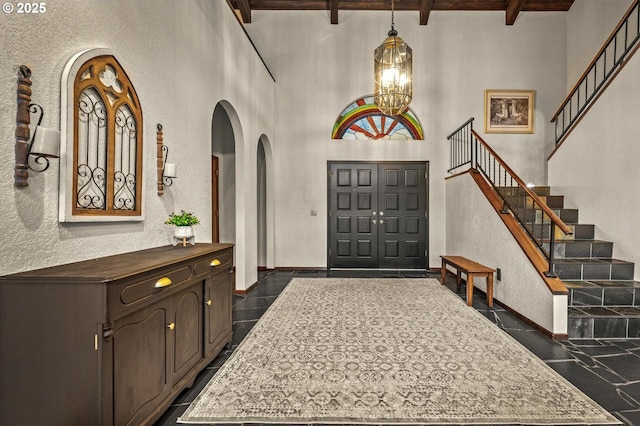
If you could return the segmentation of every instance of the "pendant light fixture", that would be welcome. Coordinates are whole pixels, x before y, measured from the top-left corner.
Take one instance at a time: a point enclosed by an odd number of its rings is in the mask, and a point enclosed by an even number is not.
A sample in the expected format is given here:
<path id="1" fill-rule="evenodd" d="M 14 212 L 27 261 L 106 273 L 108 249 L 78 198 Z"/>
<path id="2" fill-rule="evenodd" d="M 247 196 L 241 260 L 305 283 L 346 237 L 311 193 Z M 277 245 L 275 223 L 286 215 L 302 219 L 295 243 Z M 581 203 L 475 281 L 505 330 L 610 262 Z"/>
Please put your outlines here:
<path id="1" fill-rule="evenodd" d="M 412 49 L 399 37 L 397 32 L 394 28 L 394 0 L 392 0 L 391 21 L 391 29 L 388 34 L 388 38 L 375 50 L 374 57 L 374 102 L 384 114 L 392 116 L 398 115 L 405 111 L 412 99 Z"/>

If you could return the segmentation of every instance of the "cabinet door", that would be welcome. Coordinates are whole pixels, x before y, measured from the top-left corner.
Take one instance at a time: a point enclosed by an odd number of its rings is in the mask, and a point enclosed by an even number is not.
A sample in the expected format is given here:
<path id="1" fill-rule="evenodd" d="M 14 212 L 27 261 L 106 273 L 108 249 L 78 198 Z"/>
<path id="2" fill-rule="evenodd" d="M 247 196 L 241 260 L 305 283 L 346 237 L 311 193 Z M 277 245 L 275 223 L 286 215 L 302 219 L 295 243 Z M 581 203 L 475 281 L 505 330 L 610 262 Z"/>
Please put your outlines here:
<path id="1" fill-rule="evenodd" d="M 174 317 L 173 322 L 176 325 L 173 331 L 174 345 L 172 383 L 174 384 L 184 377 L 186 373 L 202 359 L 203 355 L 203 289 L 202 282 L 201 282 L 173 296 Z"/>
<path id="2" fill-rule="evenodd" d="M 172 387 L 170 370 L 171 362 L 170 357 L 173 351 L 173 332 L 170 328 L 171 298 L 166 298 L 115 322 L 112 344 L 113 392 L 113 417 L 115 425 L 136 425 L 156 408 L 162 399 L 169 395 Z"/>
<path id="3" fill-rule="evenodd" d="M 214 275 L 205 281 L 205 355 L 209 354 L 230 335 L 232 326 L 231 310 L 232 300 L 232 284 L 231 275 L 227 271 Z"/>

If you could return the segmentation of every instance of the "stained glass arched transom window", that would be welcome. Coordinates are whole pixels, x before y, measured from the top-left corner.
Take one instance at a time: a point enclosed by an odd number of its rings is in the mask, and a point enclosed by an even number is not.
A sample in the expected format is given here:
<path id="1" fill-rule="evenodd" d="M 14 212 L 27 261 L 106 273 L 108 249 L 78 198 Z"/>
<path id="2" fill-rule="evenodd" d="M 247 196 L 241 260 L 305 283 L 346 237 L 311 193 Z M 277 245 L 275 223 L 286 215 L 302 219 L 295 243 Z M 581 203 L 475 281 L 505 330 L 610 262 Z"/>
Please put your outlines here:
<path id="1" fill-rule="evenodd" d="M 412 109 L 408 108 L 405 112 L 397 116 L 390 116 L 383 114 L 373 102 L 373 94 L 358 99 L 347 106 L 341 113 L 334 125 L 331 139 L 366 140 L 424 140 L 424 133 L 419 120 Z"/>
<path id="2" fill-rule="evenodd" d="M 95 56 L 72 67 L 73 75 L 67 75 L 68 83 L 73 82 L 73 90 L 69 87 L 66 123 L 65 127 L 67 142 L 65 155 L 66 165 L 64 190 L 65 206 L 61 206 L 61 219 L 67 221 L 142 220 L 142 113 L 136 92 L 126 73 L 114 56 L 104 54 Z"/>

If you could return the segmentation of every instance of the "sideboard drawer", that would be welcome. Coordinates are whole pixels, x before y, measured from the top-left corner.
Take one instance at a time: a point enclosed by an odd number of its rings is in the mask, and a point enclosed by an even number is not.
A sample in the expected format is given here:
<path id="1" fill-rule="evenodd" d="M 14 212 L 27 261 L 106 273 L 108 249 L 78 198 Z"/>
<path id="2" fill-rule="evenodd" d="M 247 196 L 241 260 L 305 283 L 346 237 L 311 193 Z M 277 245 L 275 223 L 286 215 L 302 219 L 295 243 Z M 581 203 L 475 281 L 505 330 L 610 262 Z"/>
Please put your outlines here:
<path id="1" fill-rule="evenodd" d="M 184 266 L 179 268 L 170 270 L 162 274 L 157 274 L 138 282 L 127 284 L 122 286 L 118 286 L 119 300 L 125 306 L 142 301 L 147 298 L 155 295 L 164 289 L 174 287 L 189 280 L 192 273 L 190 266 Z"/>
<path id="2" fill-rule="evenodd" d="M 232 250 L 228 250 L 228 251 L 217 253 L 213 256 L 204 260 L 195 263 L 194 268 L 194 274 L 197 276 L 211 273 L 215 273 L 216 270 L 224 270 L 229 269 L 232 265 L 233 256 L 232 255 Z"/>

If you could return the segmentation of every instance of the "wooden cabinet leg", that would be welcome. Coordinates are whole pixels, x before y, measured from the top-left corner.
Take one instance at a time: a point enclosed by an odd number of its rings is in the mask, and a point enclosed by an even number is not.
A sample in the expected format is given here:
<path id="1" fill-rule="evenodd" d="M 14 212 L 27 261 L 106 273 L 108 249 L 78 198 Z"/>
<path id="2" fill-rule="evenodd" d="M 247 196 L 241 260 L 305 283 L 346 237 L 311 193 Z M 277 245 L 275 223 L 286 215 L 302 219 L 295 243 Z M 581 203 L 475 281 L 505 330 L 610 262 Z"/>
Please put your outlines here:
<path id="1" fill-rule="evenodd" d="M 443 285 L 445 284 L 446 276 L 446 264 L 443 260 L 442 262 L 441 271 L 441 284 Z"/>

